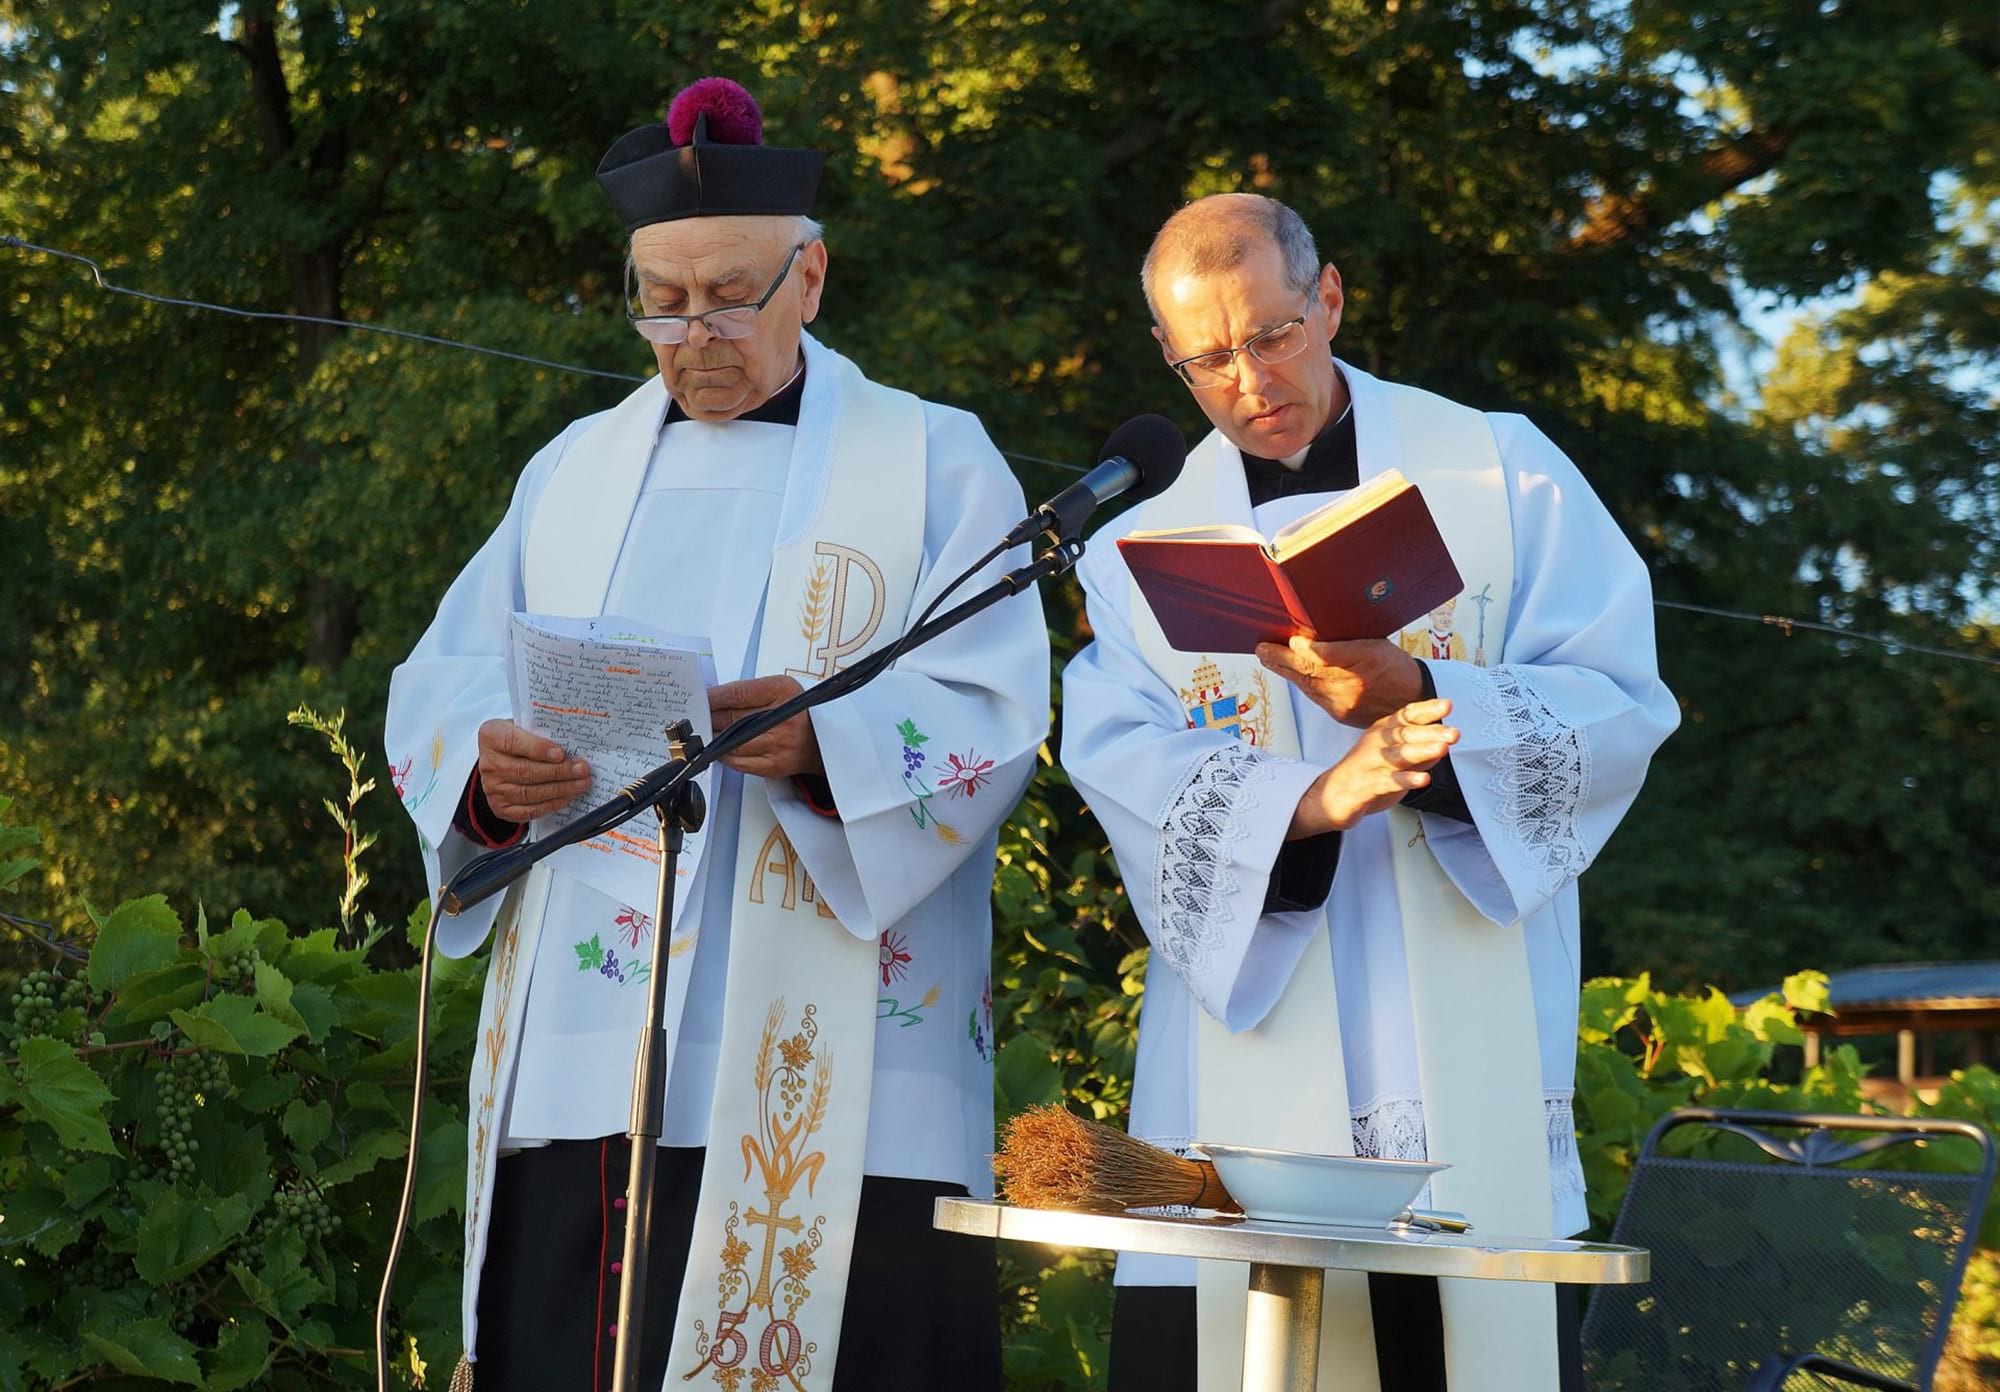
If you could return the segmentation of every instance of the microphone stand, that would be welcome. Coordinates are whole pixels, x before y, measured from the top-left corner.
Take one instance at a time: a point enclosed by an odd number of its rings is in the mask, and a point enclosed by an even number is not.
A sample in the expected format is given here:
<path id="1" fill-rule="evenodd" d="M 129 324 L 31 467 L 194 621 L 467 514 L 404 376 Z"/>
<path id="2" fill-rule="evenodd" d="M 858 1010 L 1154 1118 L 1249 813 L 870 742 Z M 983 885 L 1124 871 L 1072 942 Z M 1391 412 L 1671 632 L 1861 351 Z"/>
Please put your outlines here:
<path id="1" fill-rule="evenodd" d="M 613 1392 L 639 1392 L 639 1356 L 652 1219 L 653 1182 L 664 1111 L 668 1046 L 663 1023 L 677 860 L 686 832 L 700 829 L 706 809 L 695 777 L 723 755 L 803 712 L 866 685 L 907 652 L 1045 578 L 1053 578 L 1074 566 L 1085 550 L 1081 538 L 1048 532 L 1052 545 L 1029 564 L 1002 575 L 993 585 L 860 661 L 762 714 L 737 722 L 705 746 L 684 720 L 668 729 L 672 758 L 550 837 L 486 855 L 465 866 L 439 896 L 445 913 L 455 915 L 501 890 L 554 851 L 622 824 L 650 807 L 656 811 L 661 855 L 645 1022 L 638 1048 L 628 1132 L 632 1152 L 628 1174 L 627 1220 L 615 1338 Z M 410 1165 L 415 1165 L 414 1137 Z"/>

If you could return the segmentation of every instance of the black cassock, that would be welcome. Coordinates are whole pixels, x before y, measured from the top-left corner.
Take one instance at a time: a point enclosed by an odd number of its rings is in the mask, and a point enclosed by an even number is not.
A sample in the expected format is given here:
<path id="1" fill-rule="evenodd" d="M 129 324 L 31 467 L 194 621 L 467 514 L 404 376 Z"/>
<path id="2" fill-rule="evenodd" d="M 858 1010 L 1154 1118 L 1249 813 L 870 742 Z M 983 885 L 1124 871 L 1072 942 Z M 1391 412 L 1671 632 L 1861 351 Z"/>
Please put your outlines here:
<path id="1" fill-rule="evenodd" d="M 598 1392 L 611 1386 L 629 1161 L 625 1136 L 567 1141 L 503 1156 L 497 1165 L 489 1244 L 479 1290 L 476 1392 Z M 996 1254 L 991 1241 L 939 1232 L 930 1226 L 936 1197 L 965 1195 L 963 1187 L 930 1181 L 867 1177 L 863 1178 L 833 1392 L 916 1392 L 931 1389 L 997 1392 L 1001 1385 Z M 662 1147 L 656 1168 L 652 1249 L 641 1353 L 642 1387 L 679 1386 L 666 1365 L 698 1200 L 704 1149 Z"/>

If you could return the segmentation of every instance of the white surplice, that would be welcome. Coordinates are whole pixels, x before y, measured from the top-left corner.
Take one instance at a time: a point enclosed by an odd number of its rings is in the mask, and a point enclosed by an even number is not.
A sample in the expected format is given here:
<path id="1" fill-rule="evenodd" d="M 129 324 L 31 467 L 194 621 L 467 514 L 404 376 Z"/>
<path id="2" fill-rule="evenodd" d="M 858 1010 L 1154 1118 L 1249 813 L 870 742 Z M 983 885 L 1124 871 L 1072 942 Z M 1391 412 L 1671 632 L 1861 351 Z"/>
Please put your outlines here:
<path id="1" fill-rule="evenodd" d="M 1047 725 L 1047 640 L 1039 603 L 1018 596 L 907 655 L 869 686 L 811 712 L 839 818 L 813 811 L 789 780 L 762 780 L 780 825 L 809 880 L 846 930 L 877 940 L 880 988 L 864 1172 L 962 1184 L 976 1194 L 990 1193 L 991 1091 L 990 885 L 998 827 L 1025 787 Z M 603 610 L 713 641 L 722 681 L 753 673 L 795 427 L 766 422 L 676 422 L 658 429 Z M 621 904 L 563 876 L 553 876 L 529 968 L 512 983 L 521 1041 L 497 1132 L 506 1147 L 624 1132 L 655 906 Z M 577 421 L 529 462 L 505 518 L 450 589 L 433 624 L 393 682 L 387 744 L 399 792 L 418 827 L 434 887 L 476 851 L 450 824 L 476 759 L 476 730 L 485 719 L 509 717 L 502 649 L 507 615 L 525 604 L 523 572 L 530 523 L 555 468 L 600 417 Z M 743 777 L 718 768 L 704 853 L 678 885 L 688 910 L 679 916 L 672 970 L 685 981 L 661 1144 L 705 1145 L 716 1071 Z M 1026 512 L 1019 487 L 972 415 L 926 402 L 922 562 L 910 611 L 915 614 L 994 542 L 999 525 Z M 440 925 L 440 949 L 457 956 L 476 949 L 492 927 L 497 900 Z M 809 337 L 805 413 L 815 408 L 813 361 L 828 361 Z M 987 565 L 960 593 L 973 594 L 1016 557 Z"/>
<path id="2" fill-rule="evenodd" d="M 1637 792 L 1652 753 L 1678 722 L 1677 705 L 1656 674 L 1649 579 L 1641 562 L 1572 463 L 1523 417 L 1492 415 L 1514 530 L 1514 581 L 1504 637 L 1510 662 L 1488 668 L 1469 659 L 1501 650 L 1501 634 L 1479 635 L 1484 610 L 1463 599 L 1450 621 L 1466 659 L 1425 658 L 1463 736 L 1450 755 L 1474 823 L 1423 815 L 1428 843 L 1450 880 L 1495 924 L 1523 923 L 1534 992 L 1556 1232 L 1573 1233 L 1587 1224 L 1571 1114 L 1579 969 L 1576 879 L 1602 847 Z M 1202 951 L 1156 951 L 1142 1010 L 1131 1130 L 1165 1146 L 1194 1140 L 1196 1009 L 1242 1031 L 1263 1020 L 1294 971 L 1330 967 L 1300 960 L 1322 911 L 1263 914 L 1268 883 L 1299 797 L 1357 738 L 1274 675 L 1260 695 L 1289 702 L 1302 747 L 1296 760 L 1258 749 L 1219 729 L 1191 729 L 1187 705 L 1145 662 L 1132 635 L 1130 578 L 1114 539 L 1150 525 L 1143 505 L 1094 536 L 1081 569 L 1095 640 L 1065 671 L 1063 761 L 1110 837 L 1139 919 L 1158 949 L 1164 933 L 1197 933 Z M 1423 1159 L 1425 1126 L 1387 818 L 1375 816 L 1345 834 L 1327 906 L 1355 1153 Z M 1396 464 L 1379 382 L 1342 365 L 1353 396 L 1361 481 Z M 1126 1255 L 1118 1269 L 1123 1284 L 1192 1284 L 1192 1261 Z M 1335 494 L 1281 498 L 1254 509 L 1254 523 L 1266 536 Z M 1161 914 L 1161 885 L 1198 886 L 1199 919 Z M 1311 1088 L 1312 1061 L 1299 1060 L 1298 1087 Z M 1199 963 L 1185 979 L 1162 961 Z"/>

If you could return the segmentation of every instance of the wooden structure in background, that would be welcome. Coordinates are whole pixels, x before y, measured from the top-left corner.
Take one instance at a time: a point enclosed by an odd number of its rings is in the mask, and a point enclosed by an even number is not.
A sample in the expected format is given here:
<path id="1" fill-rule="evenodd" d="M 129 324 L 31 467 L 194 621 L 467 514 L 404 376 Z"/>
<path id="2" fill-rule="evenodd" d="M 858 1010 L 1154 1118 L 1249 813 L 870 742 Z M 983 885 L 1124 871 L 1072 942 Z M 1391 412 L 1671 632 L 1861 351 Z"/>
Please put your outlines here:
<path id="1" fill-rule="evenodd" d="M 1913 1096 L 1932 1101 L 1949 1074 L 1938 1066 L 1937 1035 L 1965 1035 L 1964 1065 L 2000 1066 L 2000 960 L 1867 966 L 1829 975 L 1830 1015 L 1804 1017 L 1806 1066 L 1818 1064 L 1823 1036 L 1838 1039 L 1892 1034 L 1897 1040 L 1895 1076 L 1871 1077 L 1863 1083 L 1865 1095 L 1887 1106 L 1906 1106 Z M 1737 1005 L 1746 1005 L 1777 989 L 1734 994 Z"/>

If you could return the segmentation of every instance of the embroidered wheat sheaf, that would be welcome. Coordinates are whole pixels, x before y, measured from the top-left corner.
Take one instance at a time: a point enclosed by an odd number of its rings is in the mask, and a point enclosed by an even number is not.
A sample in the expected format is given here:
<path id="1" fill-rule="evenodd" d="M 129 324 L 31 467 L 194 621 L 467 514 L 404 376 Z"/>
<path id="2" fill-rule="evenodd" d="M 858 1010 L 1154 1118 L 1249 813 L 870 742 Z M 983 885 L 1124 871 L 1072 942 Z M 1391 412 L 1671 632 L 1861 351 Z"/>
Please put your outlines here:
<path id="1" fill-rule="evenodd" d="M 825 635 L 832 593 L 833 565 L 832 561 L 821 561 L 815 566 L 799 608 L 800 632 L 809 645 L 816 643 Z"/>
<path id="2" fill-rule="evenodd" d="M 1221 943 L 1218 907 L 1239 888 L 1229 869 L 1231 848 L 1247 833 L 1246 814 L 1256 806 L 1254 786 L 1272 776 L 1268 762 L 1242 743 L 1233 740 L 1205 754 L 1171 795 L 1159 823 L 1162 828 L 1156 885 L 1158 942 L 1170 965 L 1205 1006 L 1198 978 Z"/>
<path id="3" fill-rule="evenodd" d="M 1479 701 L 1481 708 L 1500 723 L 1494 772 L 1486 786 L 1499 800 L 1499 820 L 1522 853 L 1538 870 L 1538 889 L 1546 900 L 1586 870 L 1591 856 L 1578 828 L 1579 811 L 1588 798 L 1591 779 L 1591 755 L 1585 730 L 1566 721 L 1522 669 L 1504 665 L 1487 670 Z"/>

